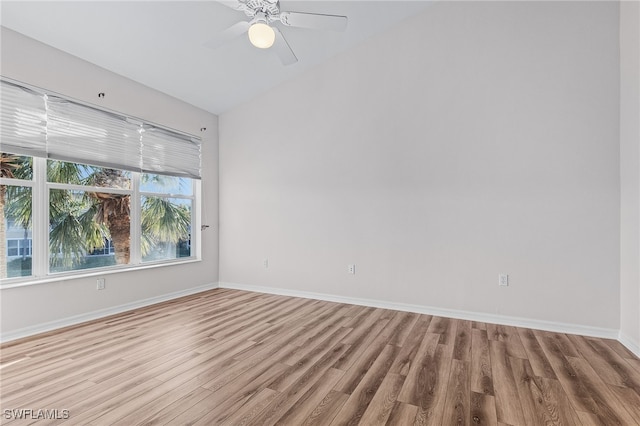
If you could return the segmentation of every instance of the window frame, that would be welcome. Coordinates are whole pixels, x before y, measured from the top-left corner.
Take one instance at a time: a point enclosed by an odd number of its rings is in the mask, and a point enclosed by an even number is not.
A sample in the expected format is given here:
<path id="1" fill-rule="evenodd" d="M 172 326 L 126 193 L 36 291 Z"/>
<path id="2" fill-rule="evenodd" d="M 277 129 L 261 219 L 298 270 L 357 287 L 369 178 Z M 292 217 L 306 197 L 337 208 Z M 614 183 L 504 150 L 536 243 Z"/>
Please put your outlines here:
<path id="1" fill-rule="evenodd" d="M 143 197 L 173 198 L 178 199 L 191 200 L 191 210 L 190 214 L 191 220 L 191 231 L 189 234 L 189 239 L 192 253 L 195 247 L 193 241 L 194 235 L 194 231 L 200 228 L 200 224 L 196 224 L 197 215 L 196 214 L 196 197 L 195 193 L 196 187 L 194 184 L 192 190 L 192 195 L 187 195 L 168 193 L 161 193 L 145 191 L 138 191 L 138 196 L 136 199 L 139 209 L 140 215 L 136 218 L 141 221 L 141 215 L 142 211 L 141 206 L 141 201 Z M 138 253 L 140 247 L 139 243 L 136 247 L 136 255 L 139 256 L 139 262 L 143 265 L 152 265 L 156 263 L 164 263 L 168 259 L 155 261 L 144 260 L 141 253 Z M 141 223 L 139 223 L 135 230 L 140 234 L 139 239 L 143 236 L 141 234 L 142 230 Z M 178 259 L 186 259 L 184 258 L 175 258 Z"/>
<path id="2" fill-rule="evenodd" d="M 140 179 L 143 172 L 131 172 L 132 185 L 131 189 L 110 188 L 51 182 L 47 178 L 47 158 L 33 156 L 33 175 L 31 180 L 11 178 L 0 178 L 0 185 L 30 187 L 32 199 L 31 240 L 32 275 L 24 277 L 0 278 L 0 289 L 63 280 L 70 278 L 79 278 L 181 264 L 201 261 L 201 235 L 198 231 L 201 225 L 201 180 L 191 178 L 192 187 L 191 195 L 160 193 L 156 192 L 140 192 Z M 131 237 L 130 251 L 130 263 L 126 265 L 117 265 L 57 272 L 51 272 L 49 254 L 49 194 L 52 189 L 105 192 L 131 195 L 130 215 Z M 141 200 L 143 196 L 157 196 L 172 198 L 190 199 L 192 204 L 191 215 L 191 224 L 192 230 L 190 234 L 191 248 L 190 256 L 143 262 L 140 250 L 141 226 Z"/>

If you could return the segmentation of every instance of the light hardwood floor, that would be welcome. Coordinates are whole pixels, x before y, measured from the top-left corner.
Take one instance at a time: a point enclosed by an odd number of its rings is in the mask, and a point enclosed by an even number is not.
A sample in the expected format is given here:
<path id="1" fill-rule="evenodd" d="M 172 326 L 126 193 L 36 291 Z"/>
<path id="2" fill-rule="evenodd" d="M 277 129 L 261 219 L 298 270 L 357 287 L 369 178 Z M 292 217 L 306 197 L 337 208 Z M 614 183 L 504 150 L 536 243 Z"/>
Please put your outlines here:
<path id="1" fill-rule="evenodd" d="M 250 425 L 348 425 L 428 425 L 640 425 L 640 360 L 616 341 L 570 335 L 343 304 L 231 290 L 217 289 L 2 346 L 1 351 L 1 389 L 2 424 L 17 425 L 34 422 L 7 418 L 7 409 L 51 410 L 68 410 L 68 420 L 38 420 L 35 424 L 123 425 L 145 424 Z"/>

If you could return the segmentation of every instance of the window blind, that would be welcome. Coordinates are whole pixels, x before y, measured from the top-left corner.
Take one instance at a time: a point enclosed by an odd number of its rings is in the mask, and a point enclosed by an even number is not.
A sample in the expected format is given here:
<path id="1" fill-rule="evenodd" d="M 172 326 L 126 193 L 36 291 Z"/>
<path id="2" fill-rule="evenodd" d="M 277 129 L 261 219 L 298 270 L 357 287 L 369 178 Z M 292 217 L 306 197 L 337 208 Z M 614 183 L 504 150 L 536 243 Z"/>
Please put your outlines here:
<path id="1" fill-rule="evenodd" d="M 88 163 L 99 166 L 136 171 L 143 170 L 140 152 L 140 135 L 138 126 L 107 112 L 76 104 L 60 98 L 49 96 L 47 100 L 47 150 L 49 158 L 73 162 Z"/>
<path id="2" fill-rule="evenodd" d="M 43 95 L 17 85 L 2 81 L 0 88 L 0 146 L 2 151 L 20 155 L 37 156 L 46 156 L 46 105 Z"/>
<path id="3" fill-rule="evenodd" d="M 148 125 L 144 125 L 141 134 L 142 147 L 143 169 L 148 172 L 152 172 L 160 174 L 168 174 L 174 176 L 192 176 L 189 169 L 191 164 L 200 164 L 200 141 L 197 139 L 173 133 L 163 129 Z"/>
<path id="4" fill-rule="evenodd" d="M 95 108 L 55 95 L 39 92 L 2 80 L 2 128 L 0 132 L 0 143 L 3 151 L 17 154 L 37 156 L 105 167 L 199 179 L 201 175 L 201 143 L 200 139 L 114 113 Z"/>

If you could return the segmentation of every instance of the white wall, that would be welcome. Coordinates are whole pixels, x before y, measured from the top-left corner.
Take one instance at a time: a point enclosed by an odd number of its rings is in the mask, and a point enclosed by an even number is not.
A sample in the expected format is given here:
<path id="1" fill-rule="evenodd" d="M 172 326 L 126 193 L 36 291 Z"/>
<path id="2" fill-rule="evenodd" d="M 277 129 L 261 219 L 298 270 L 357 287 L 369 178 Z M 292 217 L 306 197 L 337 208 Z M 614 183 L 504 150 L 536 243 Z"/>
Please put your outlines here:
<path id="1" fill-rule="evenodd" d="M 264 286 L 275 291 L 310 292 L 568 324 L 618 331 L 620 319 L 619 56 L 619 10 L 616 2 L 439 2 L 416 17 L 313 70 L 220 117 L 220 285 Z M 509 273 L 510 287 L 497 287 L 499 272 Z M 357 274 L 346 274 L 349 263 L 357 264 Z M 269 258 L 269 268 L 262 267 L 263 258 Z"/>
<path id="2" fill-rule="evenodd" d="M 640 2 L 625 1 L 620 3 L 620 50 L 621 54 L 620 111 L 621 142 L 620 146 L 621 168 L 621 340 L 631 347 L 640 355 L 640 80 Z"/>
<path id="3" fill-rule="evenodd" d="M 202 262 L 106 275 L 106 290 L 96 291 L 96 277 L 74 279 L 0 290 L 2 340 L 6 340 L 142 303 L 173 295 L 195 291 L 203 286 L 218 285 L 218 144 L 217 117 L 195 107 L 28 38 L 2 27 L 1 38 L 1 75 L 63 94 L 87 102 L 199 136 L 201 127 L 208 127 L 203 134 L 203 222 L 212 226 L 202 233 Z M 96 95 L 105 91 L 104 101 L 100 101 Z"/>

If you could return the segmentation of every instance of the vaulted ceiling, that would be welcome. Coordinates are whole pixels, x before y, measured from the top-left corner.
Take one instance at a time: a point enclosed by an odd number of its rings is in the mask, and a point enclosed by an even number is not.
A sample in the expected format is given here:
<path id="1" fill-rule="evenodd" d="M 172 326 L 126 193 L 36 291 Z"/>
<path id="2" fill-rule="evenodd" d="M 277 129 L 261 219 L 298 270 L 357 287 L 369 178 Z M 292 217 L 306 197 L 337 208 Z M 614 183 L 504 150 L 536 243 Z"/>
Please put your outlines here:
<path id="1" fill-rule="evenodd" d="M 284 67 L 274 52 L 253 47 L 246 37 L 240 37 L 215 50 L 205 47 L 205 43 L 230 26 L 246 18 L 244 14 L 212 0 L 192 1 L 4 1 L 0 2 L 0 23 L 6 27 L 216 114 L 222 113 L 283 82 L 296 76 L 336 55 L 422 11 L 429 5 L 429 1 L 357 1 L 281 1 L 280 10 L 345 15 L 349 18 L 346 32 L 336 32 L 287 27 L 277 24 L 300 61 Z"/>

